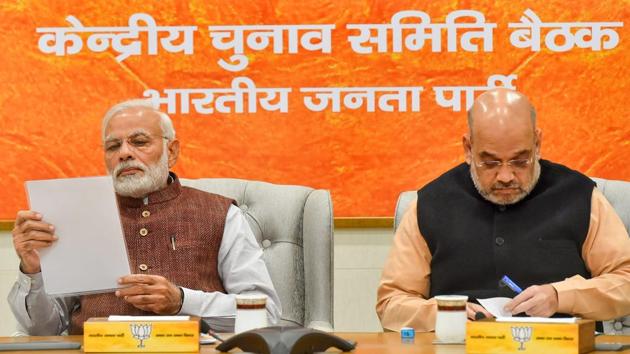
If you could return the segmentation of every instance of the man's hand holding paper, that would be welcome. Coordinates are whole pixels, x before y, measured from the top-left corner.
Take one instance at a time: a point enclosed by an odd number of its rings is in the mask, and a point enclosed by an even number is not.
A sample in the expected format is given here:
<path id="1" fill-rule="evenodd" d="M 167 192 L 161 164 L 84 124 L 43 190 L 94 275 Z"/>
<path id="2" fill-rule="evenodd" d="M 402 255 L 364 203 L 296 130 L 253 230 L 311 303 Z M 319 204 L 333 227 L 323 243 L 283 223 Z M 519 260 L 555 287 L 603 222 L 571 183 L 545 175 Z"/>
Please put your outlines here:
<path id="1" fill-rule="evenodd" d="M 468 304 L 467 302 L 467 318 L 471 320 L 476 320 L 478 315 L 476 314 L 480 313 L 484 315 L 484 317 L 488 318 L 495 317 L 481 305 L 474 303 L 469 302 Z"/>
<path id="2" fill-rule="evenodd" d="M 51 246 L 58 238 L 54 233 L 56 228 L 51 224 L 44 222 L 41 214 L 34 211 L 27 210 L 18 212 L 16 217 L 15 226 L 12 232 L 14 247 L 20 259 L 20 268 L 24 274 L 32 274 L 41 272 L 41 264 L 38 250 L 42 248 Z"/>

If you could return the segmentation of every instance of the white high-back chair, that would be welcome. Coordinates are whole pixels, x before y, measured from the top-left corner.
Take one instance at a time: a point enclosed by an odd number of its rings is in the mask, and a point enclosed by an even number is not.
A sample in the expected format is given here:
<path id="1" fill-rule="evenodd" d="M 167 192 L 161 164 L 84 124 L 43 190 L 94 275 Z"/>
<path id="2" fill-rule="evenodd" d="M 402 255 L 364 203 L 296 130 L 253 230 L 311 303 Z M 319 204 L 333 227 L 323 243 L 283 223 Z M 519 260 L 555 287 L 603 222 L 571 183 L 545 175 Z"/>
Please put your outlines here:
<path id="1" fill-rule="evenodd" d="M 258 242 L 263 249 L 263 257 L 282 305 L 282 319 L 278 325 L 298 325 L 328 331 L 333 331 L 333 209 L 329 191 L 294 185 L 278 185 L 264 182 L 235 179 L 209 178 L 180 180 L 183 185 L 232 198 L 243 211 Z"/>

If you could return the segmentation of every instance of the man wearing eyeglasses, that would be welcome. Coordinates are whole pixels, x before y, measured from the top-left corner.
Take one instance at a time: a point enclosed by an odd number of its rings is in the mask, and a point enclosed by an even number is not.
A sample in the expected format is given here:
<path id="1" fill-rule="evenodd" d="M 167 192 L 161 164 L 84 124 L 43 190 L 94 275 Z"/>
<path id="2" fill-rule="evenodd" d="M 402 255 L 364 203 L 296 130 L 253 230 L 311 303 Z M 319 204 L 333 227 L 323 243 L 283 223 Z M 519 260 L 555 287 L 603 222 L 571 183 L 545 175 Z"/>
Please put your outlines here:
<path id="1" fill-rule="evenodd" d="M 518 92 L 504 89 L 494 89 L 479 96 L 468 113 L 468 132 L 462 137 L 466 161 L 418 190 L 418 199 L 411 204 L 398 227 L 390 254 L 384 268 L 377 296 L 377 312 L 384 328 L 395 331 L 408 326 L 420 331 L 434 330 L 436 310 L 435 295 L 459 294 L 470 296 L 467 310 L 470 320 L 481 315 L 492 316 L 474 300 L 499 296 L 514 297 L 504 310 L 512 313 L 546 317 L 562 313 L 598 320 L 606 320 L 630 314 L 630 240 L 622 222 L 591 179 L 566 167 L 540 158 L 542 133 L 536 126 L 536 111 L 526 97 Z M 499 281 L 505 274 L 524 290 L 517 294 L 519 287 L 504 287 Z"/>
<path id="2" fill-rule="evenodd" d="M 38 250 L 49 246 L 57 240 L 54 226 L 45 222 L 45 217 L 34 211 L 19 211 L 13 232 L 14 247 L 21 261 L 18 280 L 9 294 L 9 303 L 22 331 L 31 335 L 57 335 L 67 331 L 71 334 L 82 334 L 84 321 L 91 317 L 105 317 L 112 314 L 125 315 L 192 315 L 207 318 L 215 330 L 232 332 L 236 310 L 234 293 L 267 294 L 267 312 L 270 323 L 276 323 L 280 316 L 280 303 L 262 257 L 262 253 L 244 216 L 232 199 L 181 186 L 177 176 L 168 170 L 176 163 L 179 153 L 179 144 L 169 116 L 153 108 L 149 100 L 131 100 L 112 107 L 104 117 L 102 127 L 105 164 L 113 179 L 130 262 L 136 273 L 118 279 L 122 288 L 114 293 L 65 297 L 49 297 L 43 286 Z"/>

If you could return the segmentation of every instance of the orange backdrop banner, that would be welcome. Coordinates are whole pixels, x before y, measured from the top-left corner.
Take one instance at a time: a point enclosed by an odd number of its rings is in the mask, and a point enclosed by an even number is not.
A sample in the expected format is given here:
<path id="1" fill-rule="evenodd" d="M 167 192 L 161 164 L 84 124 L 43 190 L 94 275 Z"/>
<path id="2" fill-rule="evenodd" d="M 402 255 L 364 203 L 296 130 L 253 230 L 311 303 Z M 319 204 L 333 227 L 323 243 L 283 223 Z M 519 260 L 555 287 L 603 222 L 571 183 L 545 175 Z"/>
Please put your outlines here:
<path id="1" fill-rule="evenodd" d="M 542 156 L 592 176 L 630 180 L 629 58 L 626 22 L 630 16 L 629 1 L 537 1 L 525 6 L 517 2 L 464 1 L 316 0 L 226 1 L 211 0 L 169 1 L 54 1 L 18 0 L 1 2 L 0 141 L 4 171 L 0 176 L 0 219 L 13 219 L 17 210 L 27 208 L 23 184 L 25 180 L 105 175 L 101 144 L 100 119 L 111 105 L 131 98 L 150 97 L 172 116 L 181 144 L 180 160 L 173 170 L 183 178 L 220 177 L 262 180 L 274 183 L 304 185 L 331 190 L 336 216 L 392 216 L 397 195 L 403 190 L 416 189 L 463 160 L 461 138 L 466 130 L 466 110 L 475 96 L 494 86 L 514 87 L 529 96 L 538 110 L 539 124 L 544 133 Z"/>

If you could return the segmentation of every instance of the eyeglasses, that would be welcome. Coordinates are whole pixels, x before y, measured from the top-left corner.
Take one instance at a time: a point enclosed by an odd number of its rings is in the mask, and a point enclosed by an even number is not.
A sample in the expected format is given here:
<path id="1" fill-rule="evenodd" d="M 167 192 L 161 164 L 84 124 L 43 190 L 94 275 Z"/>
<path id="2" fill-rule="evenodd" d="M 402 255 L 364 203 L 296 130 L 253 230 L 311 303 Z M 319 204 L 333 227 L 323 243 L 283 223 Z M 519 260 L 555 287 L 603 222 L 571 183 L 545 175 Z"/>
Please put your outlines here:
<path id="1" fill-rule="evenodd" d="M 129 146 L 136 150 L 142 151 L 147 149 L 152 146 L 155 141 L 160 138 L 168 140 L 167 136 L 162 136 L 156 137 L 149 134 L 141 133 L 135 133 L 125 138 L 124 141 L 126 141 Z M 104 143 L 104 147 L 106 154 L 112 154 L 117 153 L 121 148 L 124 140 L 118 139 L 109 139 Z"/>
<path id="2" fill-rule="evenodd" d="M 504 162 L 497 160 L 489 160 L 476 162 L 472 162 L 479 168 L 488 171 L 495 171 L 500 169 L 504 164 L 511 168 L 515 170 L 522 170 L 527 168 L 534 160 L 533 156 L 526 159 L 515 159 Z"/>

